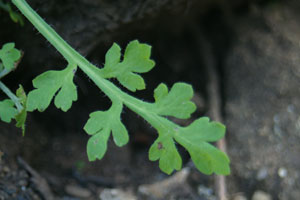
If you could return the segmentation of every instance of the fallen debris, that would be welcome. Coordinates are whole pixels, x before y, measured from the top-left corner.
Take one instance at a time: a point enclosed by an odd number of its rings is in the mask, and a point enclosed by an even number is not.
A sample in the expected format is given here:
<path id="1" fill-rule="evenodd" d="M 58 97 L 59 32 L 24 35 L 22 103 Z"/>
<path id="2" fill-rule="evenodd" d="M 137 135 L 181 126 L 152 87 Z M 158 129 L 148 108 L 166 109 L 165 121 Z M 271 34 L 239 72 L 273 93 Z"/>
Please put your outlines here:
<path id="1" fill-rule="evenodd" d="M 163 198 L 172 191 L 179 188 L 183 188 L 184 185 L 187 185 L 187 178 L 190 172 L 190 169 L 186 168 L 184 168 L 180 171 L 176 173 L 172 176 L 163 180 L 164 181 L 157 182 L 152 184 L 142 185 L 138 188 L 138 192 L 144 195 L 149 196 L 155 199 L 161 199 Z"/>
<path id="2" fill-rule="evenodd" d="M 40 192 L 43 197 L 47 200 L 53 200 L 55 199 L 53 194 L 47 182 L 43 177 L 39 175 L 37 171 L 36 171 L 20 157 L 18 157 L 17 161 L 20 167 L 21 167 L 28 172 L 31 176 L 30 180 L 34 183 L 36 190 Z"/>
<path id="3" fill-rule="evenodd" d="M 70 195 L 71 196 L 79 198 L 88 198 L 92 195 L 90 190 L 89 192 L 89 190 L 79 186 L 75 185 L 66 185 L 65 189 L 66 193 Z"/>

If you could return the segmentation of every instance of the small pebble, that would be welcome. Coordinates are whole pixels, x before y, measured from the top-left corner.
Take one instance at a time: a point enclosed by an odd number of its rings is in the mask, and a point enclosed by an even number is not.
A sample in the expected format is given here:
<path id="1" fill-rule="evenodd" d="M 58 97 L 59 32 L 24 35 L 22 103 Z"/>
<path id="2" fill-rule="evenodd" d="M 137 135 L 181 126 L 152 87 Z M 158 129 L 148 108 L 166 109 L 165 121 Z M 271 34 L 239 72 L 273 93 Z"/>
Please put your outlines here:
<path id="1" fill-rule="evenodd" d="M 27 186 L 28 185 L 28 181 L 25 179 L 21 179 L 23 180 L 18 181 L 18 186 Z"/>
<path id="2" fill-rule="evenodd" d="M 234 196 L 233 200 L 247 200 L 247 199 L 244 195 L 240 194 L 238 194 Z"/>
<path id="3" fill-rule="evenodd" d="M 21 189 L 22 191 L 26 191 L 26 187 L 24 186 L 22 186 Z"/>
<path id="4" fill-rule="evenodd" d="M 119 189 L 104 189 L 101 193 L 99 197 L 100 199 L 101 200 L 136 200 L 137 198 L 132 195 L 132 194 Z"/>
<path id="5" fill-rule="evenodd" d="M 277 124 L 280 122 L 280 118 L 278 114 L 276 114 L 273 118 L 274 123 Z"/>
<path id="6" fill-rule="evenodd" d="M 212 189 L 205 186 L 204 185 L 200 185 L 197 190 L 200 197 L 201 197 L 208 200 L 217 200 L 216 196 L 213 195 L 213 191 Z"/>
<path id="7" fill-rule="evenodd" d="M 268 169 L 264 167 L 260 169 L 257 174 L 256 179 L 259 180 L 264 180 L 268 175 Z"/>
<path id="8" fill-rule="evenodd" d="M 272 200 L 272 199 L 271 195 L 265 192 L 259 190 L 257 191 L 256 191 L 253 195 L 251 200 Z"/>
<path id="9" fill-rule="evenodd" d="M 210 196 L 213 194 L 213 190 L 210 188 L 206 187 L 202 185 L 201 184 L 198 188 L 198 193 L 199 195 Z"/>
<path id="10" fill-rule="evenodd" d="M 295 111 L 295 106 L 293 104 L 289 104 L 291 105 L 288 105 L 287 110 L 289 113 L 294 113 Z"/>
<path id="11" fill-rule="evenodd" d="M 281 167 L 280 169 L 279 167 L 278 174 L 281 178 L 285 178 L 287 175 L 287 170 L 283 167 Z"/>
<path id="12" fill-rule="evenodd" d="M 10 169 L 6 166 L 4 166 L 3 169 L 2 169 L 4 173 L 9 173 L 10 171 Z"/>
<path id="13" fill-rule="evenodd" d="M 80 198 L 87 198 L 91 196 L 91 191 L 88 190 L 84 188 L 74 185 L 67 185 L 65 188 L 66 193 L 67 193 L 72 196 Z"/>

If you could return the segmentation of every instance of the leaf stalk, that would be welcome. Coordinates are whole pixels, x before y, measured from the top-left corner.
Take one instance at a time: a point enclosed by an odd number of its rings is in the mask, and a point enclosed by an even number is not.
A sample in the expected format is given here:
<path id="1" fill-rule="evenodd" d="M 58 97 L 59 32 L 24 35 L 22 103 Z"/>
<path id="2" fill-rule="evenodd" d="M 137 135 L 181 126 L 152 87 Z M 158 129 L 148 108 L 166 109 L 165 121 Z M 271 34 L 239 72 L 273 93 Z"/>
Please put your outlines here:
<path id="1" fill-rule="evenodd" d="M 18 97 L 10 91 L 10 90 L 4 83 L 0 81 L 0 89 L 13 101 L 16 106 L 18 111 L 21 112 L 23 108 L 23 106 L 22 106 Z"/>

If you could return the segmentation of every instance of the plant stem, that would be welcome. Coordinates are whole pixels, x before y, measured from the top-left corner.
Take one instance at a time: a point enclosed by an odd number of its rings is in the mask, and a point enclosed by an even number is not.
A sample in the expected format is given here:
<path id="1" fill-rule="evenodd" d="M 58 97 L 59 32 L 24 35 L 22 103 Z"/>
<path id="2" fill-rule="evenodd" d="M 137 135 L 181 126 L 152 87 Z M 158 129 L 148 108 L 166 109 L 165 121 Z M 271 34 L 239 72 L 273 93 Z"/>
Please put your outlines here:
<path id="1" fill-rule="evenodd" d="M 13 101 L 17 108 L 17 109 L 19 112 L 22 111 L 23 107 L 20 103 L 19 99 L 16 95 L 12 93 L 8 87 L 6 87 L 6 85 L 0 81 L 0 89 Z"/>
<path id="2" fill-rule="evenodd" d="M 138 99 L 125 93 L 111 82 L 105 79 L 101 76 L 101 72 L 99 68 L 93 65 L 76 51 L 59 36 L 37 13 L 27 4 L 25 0 L 12 0 L 12 1 L 24 15 L 47 40 L 59 51 L 68 62 L 70 64 L 76 64 L 99 88 L 103 92 L 109 97 L 112 102 L 118 101 L 123 103 L 125 105 L 130 109 L 142 117 L 157 130 L 161 133 L 166 133 L 176 140 L 180 144 L 183 146 L 192 146 L 192 144 L 179 132 L 180 126 L 171 121 L 164 117 L 159 115 L 153 111 L 153 104 Z"/>
<path id="3" fill-rule="evenodd" d="M 51 28 L 31 7 L 27 4 L 25 0 L 11 0 L 15 5 L 23 14 L 35 27 L 62 55 L 69 63 L 76 63 L 81 70 L 85 72 L 106 95 L 112 100 L 116 99 L 122 102 L 134 111 L 146 112 L 144 110 L 138 109 L 142 103 L 145 108 L 145 104 L 149 104 L 133 97 L 127 94 L 121 90 L 109 81 L 104 79 L 100 75 L 100 69 L 93 65 L 76 51 Z"/>
<path id="4" fill-rule="evenodd" d="M 1 79 L 12 71 L 12 70 L 3 69 L 0 73 L 0 79 Z"/>
<path id="5" fill-rule="evenodd" d="M 69 63 L 77 64 L 78 66 L 113 102 L 114 100 L 123 102 L 130 109 L 140 115 L 146 120 L 154 127 L 159 130 L 166 129 L 174 129 L 179 126 L 170 121 L 165 118 L 160 116 L 153 112 L 151 112 L 152 108 L 152 104 L 147 102 L 142 101 L 136 98 L 131 96 L 124 92 L 112 83 L 101 76 L 100 69 L 93 65 L 76 51 L 63 39 L 31 8 L 26 2 L 25 0 L 11 0 L 15 5 L 23 14 L 35 27 L 62 55 Z"/>
<path id="6" fill-rule="evenodd" d="M 25 0 L 12 0 L 12 1 L 15 5 L 23 14 L 34 26 L 52 45 L 56 48 L 69 63 L 75 63 L 80 66 L 93 66 L 93 65 L 76 51 L 69 45 L 68 45 L 66 41 L 59 36 L 38 14 L 29 6 Z"/>

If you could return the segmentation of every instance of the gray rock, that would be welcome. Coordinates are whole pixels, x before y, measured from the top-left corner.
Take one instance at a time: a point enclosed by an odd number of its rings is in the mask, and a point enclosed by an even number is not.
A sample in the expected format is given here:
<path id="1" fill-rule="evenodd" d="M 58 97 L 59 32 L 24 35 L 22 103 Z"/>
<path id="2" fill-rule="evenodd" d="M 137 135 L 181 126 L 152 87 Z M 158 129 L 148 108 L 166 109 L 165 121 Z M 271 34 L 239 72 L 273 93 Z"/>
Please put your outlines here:
<path id="1" fill-rule="evenodd" d="M 80 198 L 86 198 L 90 197 L 92 193 L 88 190 L 79 186 L 75 185 L 66 185 L 65 189 L 66 193 L 67 193 L 72 196 Z"/>
<path id="2" fill-rule="evenodd" d="M 104 189 L 99 196 L 100 200 L 136 200 L 137 198 L 130 192 L 126 192 L 120 189 Z"/>
<path id="3" fill-rule="evenodd" d="M 272 200 L 272 199 L 271 195 L 262 191 L 258 191 L 260 190 L 256 191 L 253 195 L 252 199 L 250 200 Z"/>
<path id="4" fill-rule="evenodd" d="M 234 196 L 233 199 L 234 200 L 247 200 L 247 198 L 242 194 L 238 194 Z"/>
<path id="5" fill-rule="evenodd" d="M 231 192 L 239 192 L 246 189 L 255 188 L 259 182 L 266 191 L 273 191 L 272 196 L 281 199 L 299 199 L 293 194 L 300 190 L 300 183 L 294 180 L 300 167 L 299 147 L 300 139 L 299 119 L 300 113 L 300 48 L 299 44 L 300 38 L 299 14 L 294 9 L 295 5 L 279 4 L 281 5 L 266 8 L 255 13 L 250 17 L 241 19 L 241 23 L 235 24 L 238 37 L 228 55 L 227 63 L 224 70 L 226 79 L 225 93 L 227 100 L 225 108 L 229 154 L 233 162 L 232 172 L 239 180 L 229 177 L 229 181 L 233 186 Z M 294 182 L 296 184 L 288 184 Z"/>

